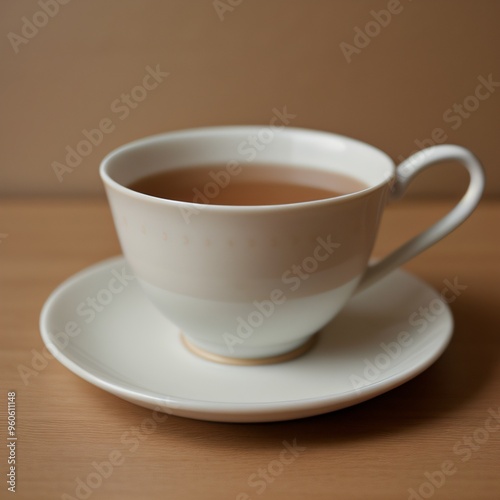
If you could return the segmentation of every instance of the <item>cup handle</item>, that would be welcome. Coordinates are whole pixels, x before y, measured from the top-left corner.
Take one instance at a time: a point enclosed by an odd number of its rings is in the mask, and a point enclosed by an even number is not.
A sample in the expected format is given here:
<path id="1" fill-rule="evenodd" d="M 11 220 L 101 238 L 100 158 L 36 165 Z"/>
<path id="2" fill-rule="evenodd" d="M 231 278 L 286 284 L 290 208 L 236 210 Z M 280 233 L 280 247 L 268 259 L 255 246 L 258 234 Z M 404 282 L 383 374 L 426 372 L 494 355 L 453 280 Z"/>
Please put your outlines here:
<path id="1" fill-rule="evenodd" d="M 483 167 L 474 154 L 467 149 L 456 145 L 438 145 L 423 150 L 414 154 L 399 165 L 396 170 L 396 174 L 389 198 L 389 202 L 399 199 L 403 196 L 409 184 L 418 174 L 432 165 L 441 161 L 456 160 L 462 164 L 469 172 L 469 185 L 467 191 L 455 207 L 445 216 L 426 230 L 410 240 L 375 264 L 369 265 L 355 292 L 358 293 L 369 287 L 393 270 L 433 245 L 456 228 L 469 217 L 477 205 L 484 190 L 485 178 Z"/>

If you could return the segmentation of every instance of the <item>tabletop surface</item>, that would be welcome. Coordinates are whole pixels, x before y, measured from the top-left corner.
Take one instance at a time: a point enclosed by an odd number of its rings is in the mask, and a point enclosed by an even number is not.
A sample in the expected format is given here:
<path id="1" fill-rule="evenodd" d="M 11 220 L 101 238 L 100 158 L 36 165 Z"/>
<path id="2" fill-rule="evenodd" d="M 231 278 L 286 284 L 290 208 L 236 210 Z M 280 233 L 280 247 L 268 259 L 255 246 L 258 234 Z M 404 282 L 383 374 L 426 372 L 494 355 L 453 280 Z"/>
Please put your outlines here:
<path id="1" fill-rule="evenodd" d="M 153 427 L 145 425 L 151 418 L 151 411 L 134 405 L 109 394 L 80 379 L 56 361 L 38 357 L 43 348 L 38 327 L 39 311 L 50 292 L 65 278 L 92 264 L 120 252 L 108 207 L 104 199 L 58 200 L 25 199 L 0 202 L 0 324 L 1 438 L 0 468 L 2 475 L 0 498 L 10 498 L 6 478 L 11 448 L 15 450 L 16 494 L 19 499 L 244 499 L 440 499 L 500 499 L 500 365 L 499 308 L 500 202 L 484 201 L 467 222 L 441 242 L 404 267 L 440 291 L 445 280 L 456 281 L 466 288 L 451 305 L 456 324 L 452 342 L 440 359 L 423 374 L 382 396 L 343 410 L 301 420 L 260 424 L 222 424 L 166 416 Z M 454 202 L 406 201 L 387 208 L 374 254 L 380 257 L 447 212 Z M 10 393 L 15 405 L 15 448 L 10 445 L 7 413 Z M 280 458 L 286 446 L 296 447 L 285 463 Z"/>

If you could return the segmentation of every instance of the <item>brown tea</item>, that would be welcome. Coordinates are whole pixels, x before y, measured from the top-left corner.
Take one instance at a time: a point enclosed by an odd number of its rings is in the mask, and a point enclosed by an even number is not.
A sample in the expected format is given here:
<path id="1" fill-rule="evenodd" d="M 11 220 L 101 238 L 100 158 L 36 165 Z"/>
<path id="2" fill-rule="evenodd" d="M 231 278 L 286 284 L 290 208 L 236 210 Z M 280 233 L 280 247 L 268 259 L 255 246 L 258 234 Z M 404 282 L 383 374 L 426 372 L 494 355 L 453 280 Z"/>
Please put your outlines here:
<path id="1" fill-rule="evenodd" d="M 229 163 L 197 167 L 185 167 L 162 171 L 141 178 L 127 186 L 132 190 L 160 198 L 206 204 L 244 206 L 287 204 L 331 198 L 365 189 L 366 185 L 354 178 L 320 169 L 270 164 L 233 165 Z"/>

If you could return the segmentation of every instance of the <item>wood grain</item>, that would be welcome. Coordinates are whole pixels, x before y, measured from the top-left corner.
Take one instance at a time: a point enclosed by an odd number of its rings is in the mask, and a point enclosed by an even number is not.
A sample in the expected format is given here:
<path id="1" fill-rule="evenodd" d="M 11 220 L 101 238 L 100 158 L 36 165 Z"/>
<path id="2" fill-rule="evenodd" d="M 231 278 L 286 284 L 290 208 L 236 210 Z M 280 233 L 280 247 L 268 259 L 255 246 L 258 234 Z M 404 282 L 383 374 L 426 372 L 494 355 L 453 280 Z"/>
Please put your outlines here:
<path id="1" fill-rule="evenodd" d="M 151 412 L 121 400 L 84 382 L 53 359 L 24 382 L 19 374 L 19 365 L 31 367 L 33 352 L 43 348 L 38 329 L 39 312 L 46 297 L 59 282 L 86 266 L 120 252 L 105 200 L 34 200 L 3 201 L 0 205 L 0 233 L 8 235 L 0 240 L 1 305 L 0 404 L 2 422 L 6 422 L 7 390 L 17 392 L 18 474 L 16 499 L 85 498 L 76 494 L 77 479 L 92 479 L 93 465 L 120 456 L 121 465 L 114 466 L 111 475 L 87 496 L 91 499 L 263 499 L 410 499 L 410 487 L 440 499 L 498 499 L 500 495 L 500 430 L 484 431 L 490 412 L 500 413 L 499 263 L 500 241 L 498 226 L 500 202 L 484 202 L 475 214 L 454 233 L 405 267 L 440 290 L 444 280 L 456 278 L 468 287 L 452 305 L 457 327 L 452 343 L 439 361 L 423 374 L 399 388 L 363 404 L 323 416 L 281 423 L 246 425 L 208 423 L 168 416 L 153 427 Z M 380 256 L 430 223 L 451 206 L 451 202 L 421 203 L 401 203 L 387 210 L 376 251 Z M 281 470 L 278 462 L 285 442 L 306 448 Z M 425 486 L 426 473 L 443 482 L 442 487 Z M 444 476 L 436 472 L 452 460 L 454 473 Z M 3 478 L 6 472 L 7 452 L 3 444 L 0 465 Z M 269 482 L 256 476 L 270 467 L 277 475 L 269 475 Z M 6 442 L 6 424 L 0 425 L 0 440 Z M 10 498 L 2 480 L 0 498 Z"/>

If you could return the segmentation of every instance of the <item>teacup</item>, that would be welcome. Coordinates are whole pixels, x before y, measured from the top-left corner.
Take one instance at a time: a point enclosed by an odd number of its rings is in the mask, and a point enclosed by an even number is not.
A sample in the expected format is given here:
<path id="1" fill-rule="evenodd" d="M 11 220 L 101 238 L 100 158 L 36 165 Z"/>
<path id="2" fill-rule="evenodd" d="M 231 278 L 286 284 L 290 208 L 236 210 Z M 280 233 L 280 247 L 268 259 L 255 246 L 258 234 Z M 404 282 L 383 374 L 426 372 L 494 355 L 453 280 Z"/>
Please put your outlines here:
<path id="1" fill-rule="evenodd" d="M 103 160 L 100 170 L 123 252 L 145 293 L 161 312 L 180 329 L 185 345 L 198 354 L 216 361 L 238 364 L 258 364 L 282 361 L 301 354 L 311 346 L 316 334 L 337 314 L 354 294 L 373 284 L 453 230 L 471 214 L 480 199 L 485 184 L 482 165 L 468 149 L 454 145 L 439 145 L 420 151 L 396 167 L 388 155 L 368 144 L 332 133 L 294 128 L 267 129 L 266 142 L 261 142 L 252 161 L 242 155 L 241 145 L 263 136 L 264 126 L 227 126 L 178 131 L 142 139 L 118 148 Z M 242 164 L 251 169 L 254 163 L 283 164 L 296 168 L 314 168 L 334 174 L 346 175 L 363 183 L 363 189 L 337 197 L 293 203 L 254 206 L 205 204 L 154 197 L 132 190 L 128 186 L 144 176 L 167 170 L 223 163 L 236 172 L 235 165 Z M 400 198 L 415 175 L 434 163 L 456 159 L 470 172 L 469 188 L 459 203 L 441 220 L 375 264 L 369 262 L 383 211 L 388 202 Z"/>

